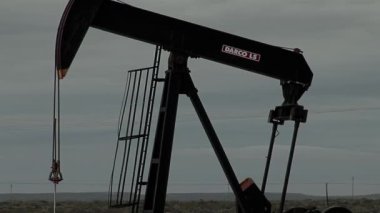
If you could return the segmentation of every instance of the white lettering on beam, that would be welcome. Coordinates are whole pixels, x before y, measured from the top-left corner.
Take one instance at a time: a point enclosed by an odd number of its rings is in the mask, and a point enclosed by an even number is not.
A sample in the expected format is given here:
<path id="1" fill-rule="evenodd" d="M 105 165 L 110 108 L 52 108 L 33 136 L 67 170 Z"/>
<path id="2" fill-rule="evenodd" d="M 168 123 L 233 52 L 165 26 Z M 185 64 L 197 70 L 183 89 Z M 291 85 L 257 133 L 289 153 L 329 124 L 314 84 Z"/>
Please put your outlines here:
<path id="1" fill-rule="evenodd" d="M 250 60 L 258 62 L 260 61 L 261 55 L 257 53 L 252 52 L 244 50 L 234 47 L 226 45 L 223 45 L 222 48 L 222 52 L 225 53 L 236 56 Z"/>

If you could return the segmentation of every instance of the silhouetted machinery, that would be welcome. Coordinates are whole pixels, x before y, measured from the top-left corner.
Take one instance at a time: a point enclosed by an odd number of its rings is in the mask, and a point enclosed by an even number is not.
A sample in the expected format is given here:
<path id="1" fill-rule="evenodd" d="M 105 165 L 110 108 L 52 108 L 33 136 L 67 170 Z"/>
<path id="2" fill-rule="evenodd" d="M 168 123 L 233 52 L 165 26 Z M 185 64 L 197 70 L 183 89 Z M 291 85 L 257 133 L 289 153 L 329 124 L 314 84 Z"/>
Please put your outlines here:
<path id="1" fill-rule="evenodd" d="M 89 27 L 91 27 L 156 45 L 156 51 L 154 65 L 149 68 L 130 71 L 124 101 L 130 100 L 131 104 L 124 103 L 124 109 L 129 107 L 129 114 L 122 113 L 122 117 L 128 117 L 126 135 L 121 135 L 122 124 L 119 124 L 119 131 L 118 140 L 124 142 L 124 150 L 119 178 L 116 196 L 111 191 L 110 206 L 117 207 L 131 206 L 133 212 L 139 212 L 140 195 L 142 186 L 146 186 L 146 190 L 143 208 L 143 212 L 163 213 L 165 204 L 178 100 L 180 93 L 189 96 L 236 198 L 237 202 L 237 211 L 244 213 L 266 213 L 271 212 L 271 205 L 264 195 L 275 135 L 278 125 L 282 125 L 286 121 L 294 121 L 295 125 L 292 143 L 286 172 L 281 205 L 279 212 L 283 211 L 285 198 L 299 124 L 306 121 L 307 111 L 296 102 L 310 86 L 313 75 L 302 54 L 299 49 L 287 49 L 258 42 L 173 18 L 137 8 L 121 2 L 109 0 L 70 0 L 62 17 L 58 32 L 56 50 L 56 69 L 60 78 L 64 78 Z M 246 179 L 240 185 L 202 104 L 190 75 L 187 63 L 189 57 L 195 58 L 199 57 L 260 74 L 280 80 L 283 92 L 284 100 L 281 105 L 270 111 L 269 122 L 273 123 L 273 131 L 264 176 L 262 188 L 258 188 L 252 179 Z M 148 179 L 144 182 L 143 177 L 152 113 L 156 83 L 160 81 L 164 83 L 149 171 Z M 168 67 L 164 80 L 157 77 L 159 64 L 161 48 L 170 52 Z M 131 189 L 129 194 L 124 192 L 127 169 L 127 165 L 130 158 L 134 159 Z M 135 155 L 131 158 L 129 151 L 134 144 L 138 144 Z M 137 99 L 143 95 L 143 100 Z M 143 85 L 141 90 L 141 81 Z"/>

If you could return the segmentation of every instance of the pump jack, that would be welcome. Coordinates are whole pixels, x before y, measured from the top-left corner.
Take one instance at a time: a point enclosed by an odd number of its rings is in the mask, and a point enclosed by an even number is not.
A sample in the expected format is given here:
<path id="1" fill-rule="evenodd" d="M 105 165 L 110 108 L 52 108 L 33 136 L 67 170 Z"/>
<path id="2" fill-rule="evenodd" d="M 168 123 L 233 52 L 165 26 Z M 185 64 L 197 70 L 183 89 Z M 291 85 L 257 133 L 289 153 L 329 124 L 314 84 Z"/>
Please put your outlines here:
<path id="1" fill-rule="evenodd" d="M 263 213 L 271 212 L 271 205 L 264 195 L 266 180 L 271 159 L 268 157 L 262 189 L 260 190 L 250 178 L 240 185 L 208 117 L 199 97 L 190 75 L 187 61 L 189 57 L 195 58 L 199 57 L 256 73 L 280 80 L 282 87 L 284 99 L 283 103 L 270 112 L 269 122 L 273 123 L 273 132 L 277 131 L 277 126 L 288 120 L 295 122 L 295 127 L 283 191 L 282 202 L 279 212 L 282 212 L 298 129 L 300 122 L 306 122 L 307 112 L 297 101 L 310 86 L 313 75 L 311 71 L 299 49 L 291 50 L 262 43 L 180 20 L 134 7 L 127 4 L 110 0 L 70 0 L 63 14 L 58 31 L 56 47 L 56 69 L 61 79 L 65 76 L 89 27 L 93 27 L 102 30 L 159 46 L 170 52 L 169 67 L 166 73 L 158 121 L 145 197 L 144 212 L 163 213 L 165 204 L 176 116 L 179 94 L 186 94 L 190 99 L 196 111 L 237 200 L 237 211 L 243 213 Z M 273 148 L 274 137 L 273 133 L 271 143 Z M 271 147 L 267 155 L 271 155 Z"/>

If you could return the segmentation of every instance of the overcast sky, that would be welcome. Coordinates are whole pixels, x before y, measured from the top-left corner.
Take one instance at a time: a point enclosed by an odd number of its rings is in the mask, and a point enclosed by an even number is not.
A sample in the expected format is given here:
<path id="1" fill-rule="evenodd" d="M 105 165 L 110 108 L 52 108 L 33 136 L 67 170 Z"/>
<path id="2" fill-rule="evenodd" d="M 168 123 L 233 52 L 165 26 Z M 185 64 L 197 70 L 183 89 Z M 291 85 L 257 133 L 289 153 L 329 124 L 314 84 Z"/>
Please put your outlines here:
<path id="1" fill-rule="evenodd" d="M 307 123 L 301 125 L 291 176 L 289 191 L 323 195 L 325 182 L 331 183 L 331 194 L 351 194 L 351 177 L 355 177 L 355 194 L 380 193 L 380 145 L 379 141 L 380 119 L 379 70 L 380 64 L 380 2 L 375 0 L 213 0 L 161 0 L 157 1 L 136 0 L 127 2 L 132 5 L 273 45 L 300 48 L 314 73 L 313 84 L 299 102 L 310 111 Z M 1 0 L 0 5 L 0 143 L 0 194 L 9 192 L 11 183 L 15 192 L 44 192 L 53 190 L 47 180 L 50 169 L 51 157 L 54 53 L 56 32 L 62 12 L 67 4 L 67 0 Z M 62 82 L 62 171 L 65 179 L 59 186 L 59 191 L 107 191 L 116 141 L 117 120 L 127 70 L 152 64 L 154 46 L 90 28 L 67 76 Z M 189 64 L 195 84 L 239 179 L 251 176 L 260 186 L 272 126 L 266 122 L 269 110 L 282 103 L 281 88 L 277 80 L 201 59 L 192 59 Z M 180 101 L 169 184 L 169 192 L 218 191 L 227 191 L 226 180 L 189 100 L 184 95 Z M 289 148 L 292 123 L 287 123 L 280 131 L 270 172 L 268 191 L 280 192 Z M 166 69 L 167 52 L 162 59 L 161 77 Z"/>

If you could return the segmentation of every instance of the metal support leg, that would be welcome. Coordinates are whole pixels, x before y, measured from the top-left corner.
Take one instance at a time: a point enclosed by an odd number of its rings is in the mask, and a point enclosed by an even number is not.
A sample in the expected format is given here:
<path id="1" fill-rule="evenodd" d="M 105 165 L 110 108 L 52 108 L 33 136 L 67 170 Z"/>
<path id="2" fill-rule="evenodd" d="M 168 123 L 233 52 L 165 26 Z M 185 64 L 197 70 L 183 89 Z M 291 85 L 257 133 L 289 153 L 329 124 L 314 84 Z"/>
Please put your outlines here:
<path id="1" fill-rule="evenodd" d="M 191 88 L 188 94 L 201 122 L 204 129 L 208 137 L 218 159 L 221 165 L 230 185 L 232 189 L 243 212 L 244 213 L 252 213 L 248 210 L 250 209 L 249 204 L 246 200 L 236 176 L 230 164 L 221 144 L 213 127 L 204 108 L 202 104 L 195 88 L 189 76 L 188 80 Z"/>
<path id="2" fill-rule="evenodd" d="M 300 121 L 295 121 L 295 123 L 292 141 L 287 167 L 284 184 L 282 193 L 279 211 L 279 213 L 282 213 L 284 208 L 284 204 L 285 202 L 288 184 L 291 168 L 293 159 L 296 142 L 298 130 L 299 129 Z"/>
<path id="3" fill-rule="evenodd" d="M 163 213 L 165 204 L 169 172 L 172 148 L 176 116 L 178 103 L 179 89 L 178 84 L 175 79 L 176 76 L 169 70 L 166 75 L 166 79 L 163 94 L 155 139 L 152 156 L 149 174 L 144 205 L 144 212 Z"/>
<path id="4" fill-rule="evenodd" d="M 153 161 L 153 159 L 159 159 L 161 146 L 161 142 L 162 132 L 164 120 L 164 112 L 160 111 L 158 118 L 157 126 L 156 128 L 155 137 L 152 154 L 151 162 L 150 164 L 148 178 L 146 191 L 144 203 L 144 210 L 147 209 L 152 209 L 153 207 L 153 203 L 156 186 L 155 187 L 157 177 L 157 173 L 159 164 Z M 160 109 L 165 107 L 166 103 L 167 95 L 166 95 L 168 88 L 169 75 L 167 73 L 166 76 L 160 105 Z"/>
<path id="5" fill-rule="evenodd" d="M 239 183 L 220 142 L 213 127 L 201 102 L 196 89 L 191 79 L 187 66 L 187 57 L 177 55 L 172 53 L 169 59 L 169 71 L 167 72 L 166 79 L 161 107 L 153 150 L 152 157 L 144 206 L 144 213 L 163 213 L 164 211 L 171 155 L 178 101 L 179 94 L 187 94 L 190 98 L 193 105 L 203 126 L 220 163 L 231 187 L 235 195 L 243 213 L 252 213 L 250 204 L 244 195 Z"/>

